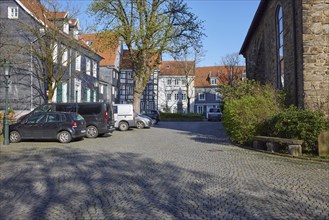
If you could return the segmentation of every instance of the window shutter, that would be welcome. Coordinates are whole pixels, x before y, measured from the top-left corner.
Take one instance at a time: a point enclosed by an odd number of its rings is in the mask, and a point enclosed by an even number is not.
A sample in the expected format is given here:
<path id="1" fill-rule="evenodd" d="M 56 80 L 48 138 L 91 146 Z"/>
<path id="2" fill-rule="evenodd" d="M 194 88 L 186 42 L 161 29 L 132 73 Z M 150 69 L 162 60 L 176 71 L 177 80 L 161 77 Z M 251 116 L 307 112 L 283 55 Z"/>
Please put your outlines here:
<path id="1" fill-rule="evenodd" d="M 62 94 L 63 88 L 62 87 L 62 83 L 60 82 L 57 87 L 57 100 L 56 98 L 57 102 L 62 102 Z"/>

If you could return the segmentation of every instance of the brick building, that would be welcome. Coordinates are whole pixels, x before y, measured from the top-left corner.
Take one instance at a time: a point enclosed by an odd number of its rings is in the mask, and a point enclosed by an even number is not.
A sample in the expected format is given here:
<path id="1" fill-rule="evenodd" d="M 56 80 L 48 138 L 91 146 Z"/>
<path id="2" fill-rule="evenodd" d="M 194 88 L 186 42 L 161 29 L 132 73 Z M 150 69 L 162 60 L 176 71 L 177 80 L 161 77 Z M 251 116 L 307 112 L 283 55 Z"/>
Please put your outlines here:
<path id="1" fill-rule="evenodd" d="M 289 104 L 293 104 L 299 107 L 323 111 L 329 117 L 329 11 L 329 2 L 325 0 L 261 0 L 240 52 L 246 58 L 246 63 L 247 77 L 255 79 L 263 82 L 271 82 L 279 89 L 284 89 L 288 95 L 287 100 Z"/>

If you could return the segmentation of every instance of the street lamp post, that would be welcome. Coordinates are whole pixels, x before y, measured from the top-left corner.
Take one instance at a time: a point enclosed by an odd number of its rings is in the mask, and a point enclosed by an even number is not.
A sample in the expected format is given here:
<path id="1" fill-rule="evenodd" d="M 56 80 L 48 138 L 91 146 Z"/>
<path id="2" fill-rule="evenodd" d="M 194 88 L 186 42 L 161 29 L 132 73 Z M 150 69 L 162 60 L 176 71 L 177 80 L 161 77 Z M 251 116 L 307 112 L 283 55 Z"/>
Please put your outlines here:
<path id="1" fill-rule="evenodd" d="M 4 137 L 3 144 L 5 145 L 9 145 L 9 128 L 8 111 L 8 91 L 10 80 L 9 81 L 10 75 L 10 71 L 11 67 L 12 67 L 10 63 L 5 60 L 5 63 L 3 64 L 2 65 L 3 68 L 5 73 L 5 78 L 4 82 L 5 88 L 5 115 L 4 132 Z"/>

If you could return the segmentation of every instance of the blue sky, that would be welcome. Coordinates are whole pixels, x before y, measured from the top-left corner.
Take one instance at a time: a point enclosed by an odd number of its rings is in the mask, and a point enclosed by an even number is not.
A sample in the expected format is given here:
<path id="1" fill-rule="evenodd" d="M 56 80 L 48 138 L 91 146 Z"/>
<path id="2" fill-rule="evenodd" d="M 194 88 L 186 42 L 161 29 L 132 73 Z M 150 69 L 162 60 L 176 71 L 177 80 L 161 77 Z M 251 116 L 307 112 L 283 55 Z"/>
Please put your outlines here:
<path id="1" fill-rule="evenodd" d="M 205 56 L 198 66 L 212 66 L 221 64 L 221 58 L 228 54 L 239 52 L 243 42 L 251 23 L 260 1 L 261 0 L 187 0 L 187 3 L 191 9 L 191 11 L 204 21 L 205 33 L 208 36 L 203 40 L 204 50 L 206 51 Z M 82 13 L 91 1 L 92 0 L 71 0 L 70 4 L 79 8 Z M 78 16 L 82 26 L 86 25 L 86 16 Z"/>

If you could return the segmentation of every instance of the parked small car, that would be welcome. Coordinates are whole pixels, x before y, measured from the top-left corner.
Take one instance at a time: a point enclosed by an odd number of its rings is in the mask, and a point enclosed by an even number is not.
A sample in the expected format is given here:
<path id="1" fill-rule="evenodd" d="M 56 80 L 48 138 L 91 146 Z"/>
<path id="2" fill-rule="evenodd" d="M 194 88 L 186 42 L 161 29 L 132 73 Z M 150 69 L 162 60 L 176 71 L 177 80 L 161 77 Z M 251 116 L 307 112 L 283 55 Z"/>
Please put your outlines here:
<path id="1" fill-rule="evenodd" d="M 144 115 L 137 113 L 135 119 L 135 123 L 137 128 L 140 129 L 144 128 L 148 128 L 152 127 L 155 123 L 155 120 L 145 115 Z"/>
<path id="2" fill-rule="evenodd" d="M 217 120 L 221 121 L 222 117 L 222 114 L 220 109 L 218 108 L 210 108 L 208 112 L 207 113 L 207 120 L 209 121 L 213 120 Z"/>
<path id="3" fill-rule="evenodd" d="M 155 120 L 156 121 L 155 124 L 157 124 L 160 120 L 160 112 L 157 110 L 149 109 L 147 109 L 140 112 L 142 113 L 140 114 L 145 115 Z"/>
<path id="4" fill-rule="evenodd" d="M 60 143 L 69 143 L 73 139 L 83 138 L 86 134 L 86 122 L 83 117 L 79 114 L 75 113 L 61 112 L 37 112 L 39 113 L 32 114 L 28 116 L 16 123 L 9 126 L 10 135 L 9 136 L 10 142 L 15 143 L 19 142 L 23 139 L 48 139 L 53 140 L 57 139 Z"/>

